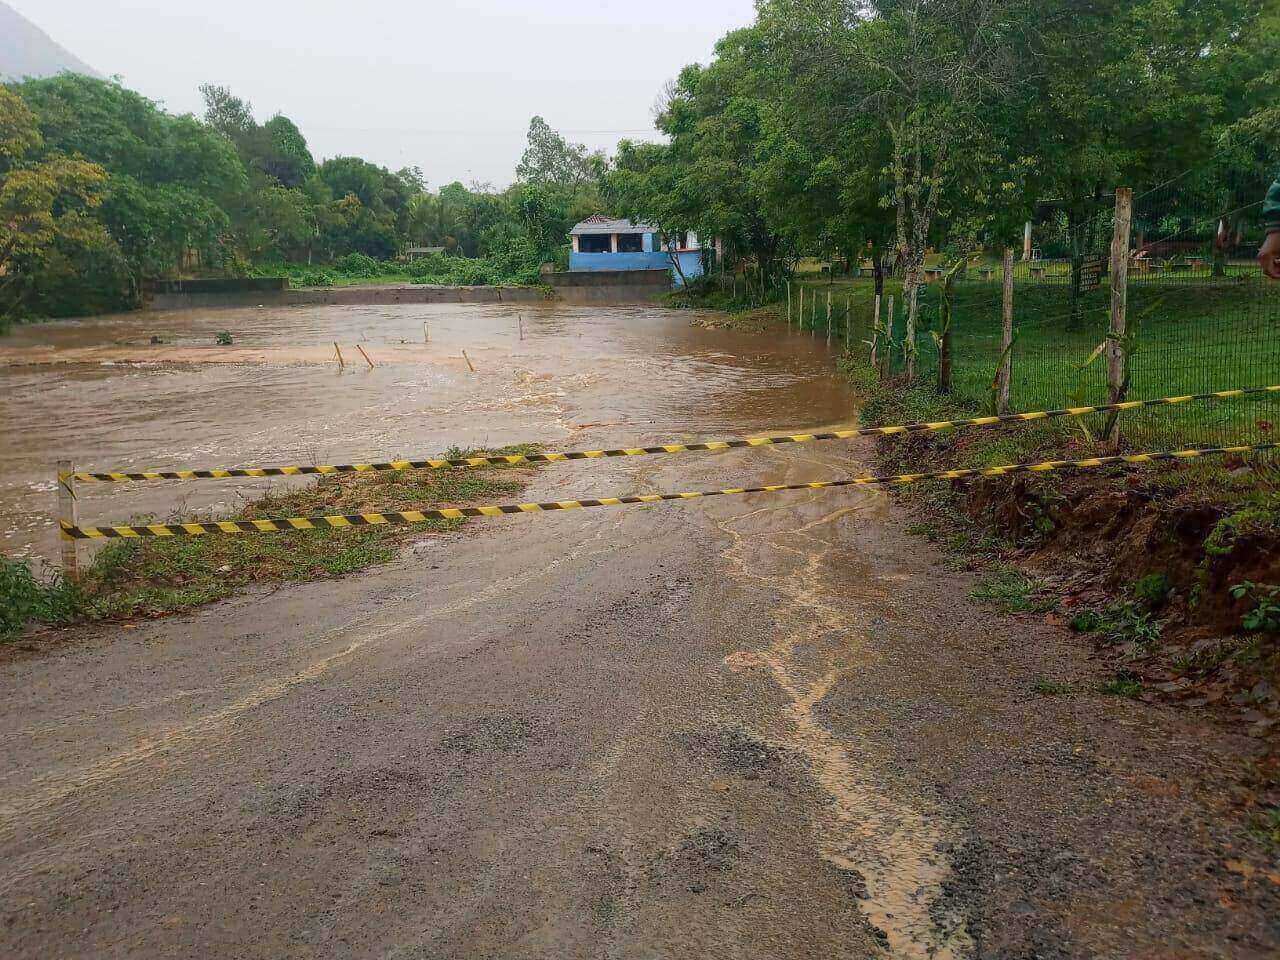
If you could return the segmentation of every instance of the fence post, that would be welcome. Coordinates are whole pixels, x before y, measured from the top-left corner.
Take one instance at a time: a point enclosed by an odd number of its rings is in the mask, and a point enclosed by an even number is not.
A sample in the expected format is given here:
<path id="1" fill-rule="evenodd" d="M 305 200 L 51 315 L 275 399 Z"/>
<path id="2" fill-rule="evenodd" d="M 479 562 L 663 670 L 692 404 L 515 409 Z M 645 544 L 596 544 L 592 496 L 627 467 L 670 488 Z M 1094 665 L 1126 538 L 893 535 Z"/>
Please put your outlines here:
<path id="1" fill-rule="evenodd" d="M 830 346 L 832 337 L 832 293 L 828 289 L 827 296 L 826 312 L 827 326 L 827 345 Z"/>
<path id="2" fill-rule="evenodd" d="M 852 324 L 851 297 L 846 296 L 845 326 L 845 349 L 848 353 L 851 340 Z"/>
<path id="3" fill-rule="evenodd" d="M 887 311 L 887 318 L 885 323 L 886 337 L 886 347 L 881 358 L 882 369 L 881 376 L 881 382 L 888 380 L 892 373 L 892 335 L 896 321 L 895 310 L 895 298 L 892 294 L 888 296 Z"/>
<path id="4" fill-rule="evenodd" d="M 786 284 L 787 306 L 787 314 L 786 312 L 788 329 L 790 330 L 792 318 L 792 302 L 791 281 L 787 279 Z"/>
<path id="5" fill-rule="evenodd" d="M 874 299 L 873 320 L 870 354 L 870 363 L 873 370 L 878 370 L 878 351 L 881 317 L 881 306 L 882 300 L 881 295 L 877 294 Z"/>
<path id="6" fill-rule="evenodd" d="M 1127 338 L 1127 296 L 1129 253 L 1132 225 L 1133 193 L 1131 188 L 1122 187 L 1116 189 L 1114 230 L 1110 258 L 1111 282 L 1111 305 L 1109 330 L 1107 338 L 1107 368 L 1111 403 L 1123 402 L 1127 393 L 1129 377 L 1129 344 Z M 1120 434 L 1117 414 L 1113 413 L 1108 418 L 1104 437 L 1114 446 L 1119 444 Z"/>
<path id="7" fill-rule="evenodd" d="M 1002 416 L 1010 413 L 1010 395 L 1011 391 L 1014 300 L 1013 247 L 1005 247 L 1003 255 L 1002 265 L 1003 283 L 1003 305 L 1000 365 L 997 375 L 997 389 L 996 414 Z"/>
<path id="8" fill-rule="evenodd" d="M 71 460 L 59 460 L 56 465 L 57 472 L 58 510 L 61 530 L 62 522 L 78 527 L 78 502 L 74 490 L 74 468 Z M 71 583 L 77 583 L 79 579 L 78 556 L 78 540 L 70 539 L 62 536 L 60 546 L 61 564 L 64 578 Z"/>

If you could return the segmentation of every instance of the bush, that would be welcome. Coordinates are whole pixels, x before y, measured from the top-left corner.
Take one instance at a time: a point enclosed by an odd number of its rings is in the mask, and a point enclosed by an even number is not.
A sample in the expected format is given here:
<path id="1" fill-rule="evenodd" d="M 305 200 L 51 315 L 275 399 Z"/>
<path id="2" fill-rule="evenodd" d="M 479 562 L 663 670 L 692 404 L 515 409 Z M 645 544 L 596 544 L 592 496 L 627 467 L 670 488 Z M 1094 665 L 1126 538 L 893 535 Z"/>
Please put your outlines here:
<path id="1" fill-rule="evenodd" d="M 69 622 L 79 614 L 83 604 L 78 590 L 58 579 L 43 583 L 36 578 L 27 563 L 0 555 L 0 639 L 7 639 L 17 635 L 29 622 L 62 623 Z"/>
<path id="2" fill-rule="evenodd" d="M 347 277 L 372 277 L 382 275 L 388 272 L 388 268 L 377 260 L 362 253 L 354 252 L 340 258 L 334 263 L 332 268 L 334 272 Z"/>
<path id="3" fill-rule="evenodd" d="M 292 274 L 290 280 L 293 285 L 307 287 L 331 287 L 335 285 L 336 279 L 332 272 L 321 269 L 305 269 Z"/>

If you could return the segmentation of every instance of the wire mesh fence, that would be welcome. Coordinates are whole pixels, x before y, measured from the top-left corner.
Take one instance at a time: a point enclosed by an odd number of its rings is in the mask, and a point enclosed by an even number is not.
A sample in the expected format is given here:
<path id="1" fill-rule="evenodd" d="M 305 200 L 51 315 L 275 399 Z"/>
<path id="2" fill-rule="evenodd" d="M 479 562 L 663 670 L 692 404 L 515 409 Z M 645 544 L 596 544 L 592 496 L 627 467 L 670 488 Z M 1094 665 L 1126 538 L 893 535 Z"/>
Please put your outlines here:
<path id="1" fill-rule="evenodd" d="M 1268 178 L 1265 173 L 1221 175 L 1210 169 L 1186 176 L 1135 198 L 1127 250 L 1126 331 L 1120 338 L 1109 333 L 1113 302 L 1110 249 L 1115 226 L 1114 197 L 1103 197 L 1083 219 L 1077 216 L 1065 240 L 1056 241 L 1070 256 L 1020 261 L 1014 265 L 1014 328 L 1009 399 L 1012 410 L 1032 410 L 1110 402 L 1117 390 L 1107 366 L 1111 343 L 1124 355 L 1122 396 L 1139 399 L 1280 384 L 1280 284 L 1262 278 L 1254 257 L 1264 235 L 1259 213 Z M 961 402 L 988 409 L 996 406 L 996 375 L 1002 361 L 1003 276 L 1000 264 L 978 256 L 956 270 L 949 283 L 942 267 L 929 271 L 921 294 L 915 342 L 915 379 L 938 384 L 947 304 L 950 312 L 950 393 Z M 1274 439 L 1280 416 L 1280 398 L 1273 396 L 1250 400 L 1135 411 L 1121 417 L 1121 433 L 1129 446 L 1161 447 L 1263 442 Z M 905 305 L 900 294 L 884 327 L 892 345 L 887 377 L 901 377 L 910 361 Z M 1082 423 L 1084 431 L 1096 435 L 1104 426 L 1101 418 Z"/>

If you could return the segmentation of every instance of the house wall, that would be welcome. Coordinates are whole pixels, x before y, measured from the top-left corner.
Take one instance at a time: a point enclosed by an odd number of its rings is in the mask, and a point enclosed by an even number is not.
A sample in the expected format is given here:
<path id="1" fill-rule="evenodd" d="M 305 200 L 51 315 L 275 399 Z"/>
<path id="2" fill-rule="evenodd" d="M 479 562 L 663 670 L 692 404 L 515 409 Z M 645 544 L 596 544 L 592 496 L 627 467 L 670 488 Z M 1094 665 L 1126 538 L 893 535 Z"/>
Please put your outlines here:
<path id="1" fill-rule="evenodd" d="M 640 253 L 570 253 L 569 271 L 617 271 L 668 270 L 672 273 L 674 284 L 680 286 L 680 277 L 672 267 L 669 257 L 665 252 L 652 250 Z M 703 274 L 700 250 L 678 252 L 681 268 L 689 280 Z M 652 235 L 646 234 L 645 239 L 646 247 L 652 247 Z"/>

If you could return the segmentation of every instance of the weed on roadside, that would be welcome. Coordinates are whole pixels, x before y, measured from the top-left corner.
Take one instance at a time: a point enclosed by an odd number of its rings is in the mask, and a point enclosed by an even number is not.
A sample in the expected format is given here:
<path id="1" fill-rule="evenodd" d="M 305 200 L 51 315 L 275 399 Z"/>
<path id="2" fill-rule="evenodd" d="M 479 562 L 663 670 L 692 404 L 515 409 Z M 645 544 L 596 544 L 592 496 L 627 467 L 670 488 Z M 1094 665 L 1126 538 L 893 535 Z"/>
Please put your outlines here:
<path id="1" fill-rule="evenodd" d="M 1126 645 L 1133 654 L 1146 651 L 1160 639 L 1164 621 L 1154 620 L 1150 612 L 1142 609 L 1134 602 L 1126 601 L 1098 609 L 1085 610 L 1076 615 L 1070 623 L 1071 629 L 1079 633 L 1099 634 L 1108 645 Z"/>
<path id="2" fill-rule="evenodd" d="M 1062 696 L 1074 693 L 1073 685 L 1067 682 L 1053 681 L 1042 677 L 1036 679 L 1033 685 L 1033 691 L 1042 696 Z"/>
<path id="3" fill-rule="evenodd" d="M 992 603 L 1005 613 L 1024 612 L 1047 612 L 1055 609 L 1058 603 L 1057 598 L 1037 597 L 1041 584 L 1014 568 L 1005 566 L 999 568 L 985 575 L 969 593 L 971 599 Z"/>
<path id="4" fill-rule="evenodd" d="M 1135 678 L 1121 674 L 1118 675 L 1105 683 L 1099 688 L 1102 694 L 1133 699 L 1140 697 L 1143 691 L 1143 684 Z"/>
<path id="5" fill-rule="evenodd" d="M 1264 844 L 1271 851 L 1280 852 L 1280 807 L 1274 807 L 1253 816 L 1250 826 L 1250 832 Z"/>
<path id="6" fill-rule="evenodd" d="M 84 606 L 84 597 L 80 590 L 57 575 L 43 578 L 36 575 L 27 562 L 13 559 L 0 555 L 0 641 L 10 639 L 20 633 L 27 623 L 33 621 L 53 624 L 70 622 L 80 615 Z"/>

